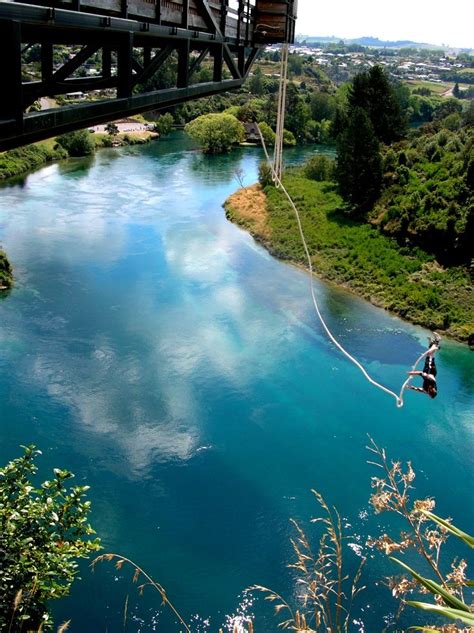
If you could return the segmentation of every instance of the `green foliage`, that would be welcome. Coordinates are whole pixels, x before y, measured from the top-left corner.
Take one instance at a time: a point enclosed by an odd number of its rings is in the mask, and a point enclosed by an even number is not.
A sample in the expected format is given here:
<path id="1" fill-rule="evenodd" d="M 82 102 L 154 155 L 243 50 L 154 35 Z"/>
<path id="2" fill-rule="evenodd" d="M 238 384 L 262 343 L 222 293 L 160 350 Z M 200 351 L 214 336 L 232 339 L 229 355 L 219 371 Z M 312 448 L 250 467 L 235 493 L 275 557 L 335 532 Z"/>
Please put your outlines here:
<path id="1" fill-rule="evenodd" d="M 355 221 L 342 212 L 343 201 L 333 185 L 326 182 L 317 182 L 303 177 L 302 171 L 289 170 L 285 174 L 284 183 L 297 205 L 302 218 L 303 227 L 315 269 L 322 276 L 351 288 L 359 295 L 411 321 L 434 329 L 447 330 L 453 336 L 466 341 L 474 332 L 474 298 L 468 269 L 463 267 L 443 268 L 434 261 L 432 256 L 415 246 L 399 245 L 396 240 L 380 233 L 375 225 Z M 280 191 L 271 186 L 271 174 L 260 179 L 267 197 L 267 224 L 265 233 L 258 234 L 258 227 L 249 227 L 277 257 L 305 265 L 305 257 L 293 211 Z M 234 213 L 234 219 L 238 222 L 238 213 Z"/>
<path id="2" fill-rule="evenodd" d="M 305 136 L 305 130 L 307 122 L 311 117 L 311 110 L 295 84 L 290 83 L 287 88 L 287 97 L 285 127 L 293 133 L 296 139 L 303 140 Z"/>
<path id="3" fill-rule="evenodd" d="M 370 118 L 364 109 L 356 106 L 350 113 L 347 125 L 337 140 L 337 159 L 336 176 L 342 196 L 357 213 L 365 212 L 372 206 L 380 194 L 382 170 L 379 146 Z"/>
<path id="4" fill-rule="evenodd" d="M 439 131 L 435 129 L 419 132 L 417 136 L 387 151 L 384 160 L 384 182 L 386 187 L 372 214 L 386 234 L 396 237 L 400 243 L 409 241 L 434 254 L 444 264 L 468 264 L 473 255 L 472 246 L 474 242 L 474 193 L 469 181 L 471 177 L 470 164 L 474 137 L 471 129 L 452 130 L 444 128 Z"/>
<path id="5" fill-rule="evenodd" d="M 290 54 L 288 58 L 288 67 L 290 76 L 295 75 L 300 76 L 303 71 L 303 58 L 297 54 Z"/>
<path id="6" fill-rule="evenodd" d="M 32 446 L 24 448 L 24 455 L 10 462 L 0 470 L 0 552 L 2 559 L 0 569 L 0 594 L 3 607 L 0 613 L 0 630 L 38 630 L 41 624 L 46 629 L 51 623 L 46 602 L 67 595 L 78 570 L 77 558 L 86 558 L 101 547 L 98 539 L 90 539 L 94 532 L 88 522 L 90 502 L 84 500 L 88 486 L 68 487 L 66 482 L 74 476 L 66 470 L 54 469 L 54 477 L 36 487 L 32 480 L 37 471 L 34 459 L 42 453 Z"/>
<path id="7" fill-rule="evenodd" d="M 269 186 L 273 186 L 272 171 L 271 166 L 265 161 L 259 162 L 258 174 L 258 178 L 260 185 L 264 188 Z"/>
<path id="8" fill-rule="evenodd" d="M 367 72 L 359 73 L 354 79 L 348 95 L 348 102 L 350 111 L 355 108 L 362 108 L 369 115 L 376 137 L 382 142 L 387 144 L 400 139 L 405 135 L 406 123 L 402 114 L 399 100 L 382 67 L 376 65 Z"/>
<path id="9" fill-rule="evenodd" d="M 267 147 L 275 145 L 276 134 L 268 124 L 264 122 L 260 122 L 259 126 L 261 133 L 264 139 L 265 144 Z"/>
<path id="10" fill-rule="evenodd" d="M 48 162 L 67 157 L 67 152 L 61 147 L 52 148 L 49 144 L 39 143 L 8 151 L 0 154 L 0 180 L 5 179 L 25 173 L 34 169 Z"/>
<path id="11" fill-rule="evenodd" d="M 0 249 L 0 289 L 11 288 L 13 281 L 13 273 L 11 265 L 4 251 Z"/>
<path id="12" fill-rule="evenodd" d="M 226 114 L 207 114 L 199 117 L 185 126 L 185 132 L 195 141 L 199 143 L 205 153 L 215 154 L 229 151 L 234 144 L 241 142 L 245 139 L 245 130 L 242 123 L 234 116 Z"/>
<path id="13" fill-rule="evenodd" d="M 256 96 L 261 96 L 265 94 L 265 80 L 260 66 L 256 66 L 255 70 L 249 81 L 249 88 L 251 93 Z"/>
<path id="14" fill-rule="evenodd" d="M 113 122 L 109 122 L 105 127 L 105 131 L 111 136 L 115 136 L 118 134 L 119 130 L 118 126 L 114 123 Z"/>
<path id="15" fill-rule="evenodd" d="M 319 122 L 325 120 L 332 120 L 335 116 L 337 105 L 336 97 L 323 92 L 316 92 L 311 95 L 310 102 L 311 118 Z"/>
<path id="16" fill-rule="evenodd" d="M 75 157 L 86 156 L 92 154 L 95 148 L 94 142 L 89 131 L 85 129 L 64 134 L 57 138 L 57 143 L 67 151 L 70 156 Z"/>
<path id="17" fill-rule="evenodd" d="M 294 146 L 298 143 L 294 135 L 290 130 L 284 129 L 283 134 L 283 142 L 284 146 Z"/>
<path id="18" fill-rule="evenodd" d="M 311 180 L 320 181 L 329 181 L 333 180 L 335 167 L 334 161 L 326 156 L 322 155 L 315 155 L 307 161 L 303 168 L 305 177 Z"/>
<path id="19" fill-rule="evenodd" d="M 174 123 L 174 119 L 171 113 L 166 113 L 160 116 L 159 116 L 154 125 L 154 130 L 161 136 L 165 136 L 171 132 Z"/>

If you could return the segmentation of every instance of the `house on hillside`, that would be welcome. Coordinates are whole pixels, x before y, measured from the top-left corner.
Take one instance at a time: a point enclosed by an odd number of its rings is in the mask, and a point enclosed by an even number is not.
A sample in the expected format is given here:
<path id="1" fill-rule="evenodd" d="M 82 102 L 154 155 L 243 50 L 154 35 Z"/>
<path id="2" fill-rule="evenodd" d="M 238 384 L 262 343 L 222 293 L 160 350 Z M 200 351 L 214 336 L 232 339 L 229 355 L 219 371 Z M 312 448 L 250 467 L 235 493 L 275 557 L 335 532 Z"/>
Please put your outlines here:
<path id="1" fill-rule="evenodd" d="M 255 143 L 260 141 L 260 138 L 257 124 L 253 122 L 251 123 L 245 123 L 243 124 L 245 129 L 246 138 L 246 142 L 251 142 Z"/>

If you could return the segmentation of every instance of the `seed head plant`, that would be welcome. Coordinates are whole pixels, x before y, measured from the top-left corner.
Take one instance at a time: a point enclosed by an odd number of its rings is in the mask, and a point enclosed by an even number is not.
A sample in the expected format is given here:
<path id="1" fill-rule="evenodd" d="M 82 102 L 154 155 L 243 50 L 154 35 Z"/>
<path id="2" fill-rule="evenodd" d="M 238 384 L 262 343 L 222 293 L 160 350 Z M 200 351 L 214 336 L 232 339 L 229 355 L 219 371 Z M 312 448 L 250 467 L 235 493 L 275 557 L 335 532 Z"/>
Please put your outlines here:
<path id="1" fill-rule="evenodd" d="M 474 549 L 474 538 L 453 525 L 451 519 L 443 519 L 433 513 L 436 501 L 430 497 L 412 500 L 410 495 L 416 475 L 410 461 L 404 466 L 400 461 L 389 461 L 385 452 L 370 438 L 368 450 L 375 455 L 375 460 L 369 462 L 382 471 L 381 476 L 372 477 L 373 492 L 370 498 L 370 502 L 376 513 L 391 512 L 403 518 L 407 527 L 394 539 L 387 532 L 376 538 L 369 539 L 368 546 L 377 549 L 390 557 L 405 573 L 388 578 L 387 582 L 393 596 L 400 599 L 400 612 L 406 604 L 435 615 L 451 623 L 418 627 L 412 629 L 426 631 L 443 631 L 447 633 L 468 633 L 474 629 L 474 604 L 468 602 L 468 588 L 474 584 L 466 578 L 467 562 L 462 558 L 456 558 L 448 563 L 442 561 L 442 549 L 449 537 L 455 536 L 465 545 Z M 390 555 L 394 554 L 410 557 L 410 561 L 417 559 L 430 574 L 427 578 L 398 558 Z M 420 593 L 424 600 L 431 593 L 435 602 L 429 603 L 406 599 Z"/>
<path id="2" fill-rule="evenodd" d="M 266 587 L 258 585 L 249 588 L 249 591 L 259 591 L 265 593 L 265 600 L 274 603 L 275 615 L 284 615 L 285 619 L 280 622 L 278 626 L 283 629 L 312 633 L 328 632 L 337 633 L 348 633 L 352 609 L 355 598 L 366 588 L 359 585 L 366 558 L 362 559 L 353 578 L 345 572 L 346 560 L 344 543 L 351 537 L 344 532 L 341 518 L 337 510 L 329 507 L 320 493 L 312 489 L 313 494 L 324 513 L 323 517 L 312 519 L 312 523 L 321 527 L 319 536 L 316 540 L 317 545 L 314 549 L 304 530 L 295 520 L 291 520 L 297 534 L 291 541 L 296 560 L 287 567 L 296 570 L 297 604 L 294 608 L 277 593 Z"/>

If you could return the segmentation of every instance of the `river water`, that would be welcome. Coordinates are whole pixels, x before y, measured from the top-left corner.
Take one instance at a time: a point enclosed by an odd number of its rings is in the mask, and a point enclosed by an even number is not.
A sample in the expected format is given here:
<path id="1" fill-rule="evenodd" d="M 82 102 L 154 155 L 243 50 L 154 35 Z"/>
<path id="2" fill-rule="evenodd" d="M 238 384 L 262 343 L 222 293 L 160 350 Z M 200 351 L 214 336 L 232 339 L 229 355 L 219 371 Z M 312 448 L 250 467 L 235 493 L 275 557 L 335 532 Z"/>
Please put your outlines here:
<path id="1" fill-rule="evenodd" d="M 53 466 L 71 469 L 78 483 L 91 485 L 92 521 L 106 550 L 131 557 L 157 579 L 196 632 L 228 627 L 232 615 L 252 611 L 257 617 L 256 633 L 275 631 L 277 622 L 261 599 L 252 602 L 241 595 L 245 588 L 258 582 L 293 599 L 295 588 L 286 564 L 291 561 L 291 516 L 301 521 L 311 535 L 318 526 L 308 522 L 319 513 L 310 491 L 314 487 L 339 509 L 358 545 L 383 530 L 390 517 L 374 516 L 368 506 L 371 475 L 377 474 L 365 449 L 368 433 L 394 458 L 414 461 L 417 495 L 434 495 L 440 515 L 454 517 L 463 529 L 472 527 L 474 387 L 474 355 L 461 345 L 445 342 L 439 358 L 440 394 L 435 401 L 410 392 L 401 411 L 388 396 L 370 387 L 357 370 L 336 352 L 323 335 L 310 305 L 307 274 L 272 258 L 243 231 L 226 221 L 221 204 L 237 186 L 234 173 L 241 166 L 247 185 L 255 181 L 260 152 L 249 147 L 224 157 L 204 157 L 179 135 L 144 147 L 100 151 L 91 159 L 72 160 L 48 166 L 0 192 L 0 240 L 15 266 L 17 283 L 11 294 L 0 302 L 0 456 L 2 464 L 20 453 L 19 445 L 34 443 L 41 449 L 40 474 L 47 479 Z M 380 380 L 397 389 L 408 367 L 426 346 L 426 333 L 338 289 L 316 284 L 324 313 L 337 336 Z M 70 596 L 53 607 L 58 622 L 71 618 L 70 632 L 179 631 L 151 589 L 139 596 L 130 571 L 104 563 L 92 574 L 85 564 Z M 363 582 L 369 587 L 356 607 L 353 619 L 364 622 L 366 631 L 380 631 L 397 606 L 380 580 L 395 569 L 377 554 L 370 557 Z M 348 548 L 348 572 L 355 570 L 358 557 Z M 302 159 L 301 152 L 293 151 L 288 160 Z M 123 608 L 128 595 L 126 625 Z"/>

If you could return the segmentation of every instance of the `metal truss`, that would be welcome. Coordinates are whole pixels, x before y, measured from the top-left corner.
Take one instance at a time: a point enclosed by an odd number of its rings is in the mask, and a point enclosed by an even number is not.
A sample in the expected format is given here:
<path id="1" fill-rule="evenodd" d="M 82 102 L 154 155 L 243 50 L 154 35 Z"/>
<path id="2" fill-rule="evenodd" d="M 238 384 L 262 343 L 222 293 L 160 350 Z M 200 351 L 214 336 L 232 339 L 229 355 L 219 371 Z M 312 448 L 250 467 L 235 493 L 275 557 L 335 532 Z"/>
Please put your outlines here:
<path id="1" fill-rule="evenodd" d="M 157 0 L 153 3 L 154 19 L 146 20 L 84 12 L 78 0 L 74 0 L 76 10 L 30 5 L 0 0 L 0 57 L 3 61 L 1 74 L 2 94 L 0 101 L 0 151 L 37 141 L 66 132 L 90 126 L 153 109 L 162 109 L 194 99 L 238 88 L 242 85 L 262 45 L 252 42 L 253 0 L 239 0 L 235 18 L 229 21 L 228 0 L 221 0 L 221 9 L 216 11 L 216 1 L 211 7 L 207 0 Z M 99 91 L 112 91 L 114 96 L 30 113 L 28 109 L 37 99 L 77 92 Z M 175 85 L 165 89 L 146 91 L 146 83 L 171 58 L 176 63 Z M 34 45 L 40 46 L 40 80 L 25 80 L 21 57 Z M 100 58 L 100 75 L 77 77 L 77 71 L 93 57 Z M 54 45 L 74 46 L 71 57 L 59 66 L 54 61 Z M 197 70 L 207 58 L 212 69 L 212 81 L 196 83 Z M 178 25 L 166 20 L 166 9 L 179 1 L 182 5 Z M 120 0 L 120 16 L 130 16 L 131 7 L 125 0 Z"/>

